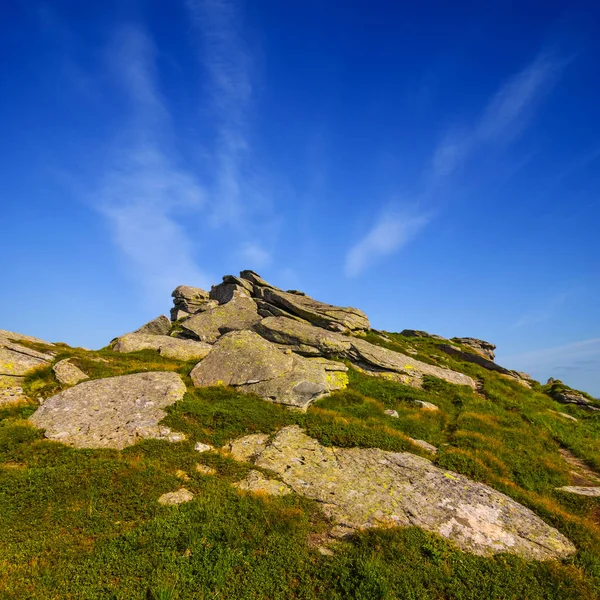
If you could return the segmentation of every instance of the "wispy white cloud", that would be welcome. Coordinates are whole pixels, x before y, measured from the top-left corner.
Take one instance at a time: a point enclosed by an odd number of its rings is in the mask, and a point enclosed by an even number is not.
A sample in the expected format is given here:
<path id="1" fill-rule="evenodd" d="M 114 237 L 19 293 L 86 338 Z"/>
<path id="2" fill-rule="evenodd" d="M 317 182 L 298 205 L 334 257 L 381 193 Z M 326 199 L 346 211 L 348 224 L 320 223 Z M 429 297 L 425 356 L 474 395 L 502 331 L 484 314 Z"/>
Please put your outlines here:
<path id="1" fill-rule="evenodd" d="M 169 146 L 170 128 L 170 117 L 158 91 L 154 65 L 154 45 L 142 29 L 130 26 L 119 29 L 113 39 L 108 52 L 108 59 L 112 74 L 129 100 L 130 106 L 129 116 L 123 126 L 121 134 L 114 140 L 102 169 L 101 184 L 91 195 L 94 204 L 110 223 L 114 240 L 126 258 L 128 271 L 144 286 L 150 298 L 160 297 L 182 282 L 199 285 L 207 285 L 206 278 L 196 265 L 193 245 L 184 228 L 177 219 L 177 214 L 200 207 L 204 198 L 204 190 L 191 173 L 174 161 L 175 154 Z"/>
<path id="2" fill-rule="evenodd" d="M 443 178 L 452 174 L 475 152 L 487 144 L 507 142 L 515 138 L 523 129 L 541 98 L 550 91 L 559 78 L 568 61 L 543 52 L 523 70 L 508 80 L 492 97 L 478 119 L 469 127 L 462 131 L 446 134 L 434 152 L 432 160 L 432 169 L 434 177 Z"/>
<path id="3" fill-rule="evenodd" d="M 502 363 L 511 366 L 520 370 L 524 369 L 539 370 L 543 369 L 550 370 L 559 370 L 583 364 L 600 366 L 600 338 L 591 338 L 563 345 L 550 347 L 524 353 L 502 357 Z"/>
<path id="4" fill-rule="evenodd" d="M 550 298 L 537 307 L 521 315 L 510 328 L 518 328 L 530 326 L 546 321 L 555 316 L 560 307 L 564 304 L 567 299 L 573 295 L 574 291 L 569 291 L 565 292 L 562 292 Z"/>
<path id="5" fill-rule="evenodd" d="M 246 263 L 247 268 L 249 268 L 253 270 L 268 266 L 271 262 L 272 258 L 269 252 L 263 248 L 261 244 L 257 242 L 250 242 L 243 245 L 241 249 L 240 255 Z"/>
<path id="6" fill-rule="evenodd" d="M 207 88 L 210 100 L 210 108 L 216 120 L 217 138 L 215 151 L 216 161 L 214 195 L 216 199 L 212 212 L 213 225 L 240 223 L 244 214 L 250 191 L 244 166 L 249 146 L 247 134 L 247 115 L 252 95 L 252 61 L 243 41 L 238 5 L 232 0 L 188 0 L 186 4 L 195 27 L 201 36 L 200 57 L 209 79 Z"/>
<path id="7" fill-rule="evenodd" d="M 555 84 L 568 61 L 547 53 L 542 53 L 525 68 L 503 84 L 490 99 L 478 118 L 471 125 L 460 128 L 455 128 L 447 132 L 434 150 L 424 176 L 421 202 L 434 207 L 440 203 L 440 185 L 443 181 L 444 194 L 448 195 L 452 182 L 452 176 L 470 161 L 475 154 L 482 150 L 514 140 L 524 127 L 533 113 L 537 103 Z M 357 276 L 377 260 L 398 250 L 418 234 L 430 220 L 429 216 L 388 215 L 384 214 L 368 234 L 351 248 L 346 257 L 346 275 Z M 532 319 L 546 318 L 539 315 L 523 316 L 520 326 Z"/>
<path id="8" fill-rule="evenodd" d="M 345 270 L 347 276 L 353 277 L 361 274 L 370 266 L 379 259 L 400 249 L 419 233 L 430 221 L 430 215 L 422 214 L 412 214 L 406 211 L 388 209 L 382 212 L 375 223 L 366 235 L 351 248 L 346 257 Z"/>

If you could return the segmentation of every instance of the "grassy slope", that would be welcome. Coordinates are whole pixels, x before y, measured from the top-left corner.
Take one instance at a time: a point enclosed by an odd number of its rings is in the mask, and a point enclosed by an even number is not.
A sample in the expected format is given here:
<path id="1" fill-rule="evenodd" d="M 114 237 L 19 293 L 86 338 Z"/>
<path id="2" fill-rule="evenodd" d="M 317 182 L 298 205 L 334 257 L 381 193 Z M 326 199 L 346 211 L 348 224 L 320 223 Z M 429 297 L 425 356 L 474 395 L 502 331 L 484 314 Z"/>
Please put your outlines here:
<path id="1" fill-rule="evenodd" d="M 554 490 L 571 482 L 570 467 L 558 452 L 565 447 L 600 471 L 600 416 L 557 404 L 547 396 L 477 367 L 443 356 L 432 341 L 391 335 L 385 345 L 394 349 L 417 351 L 417 357 L 456 368 L 482 381 L 483 394 L 428 378 L 424 391 L 351 372 L 351 387 L 318 402 L 304 415 L 225 388 L 189 389 L 184 401 L 172 407 L 166 422 L 189 435 L 186 442 L 145 441 L 124 451 L 76 450 L 46 439 L 25 420 L 36 408 L 32 401 L 0 410 L 0 598 L 238 599 L 251 598 L 515 598 L 597 598 L 600 594 L 600 500 L 575 497 Z M 300 497 L 264 498 L 237 493 L 229 484 L 243 477 L 249 468 L 217 453 L 199 454 L 192 449 L 196 440 L 220 446 L 230 439 L 253 432 L 271 433 L 289 423 L 298 423 L 325 445 L 374 447 L 423 453 L 408 437 L 423 439 L 441 448 L 435 463 L 487 483 L 520 501 L 568 536 L 580 551 L 564 562 L 535 563 L 508 556 L 480 558 L 459 551 L 442 539 L 414 528 L 366 532 L 337 547 L 334 557 L 322 556 L 308 542 L 328 528 L 317 504 Z M 94 378 L 148 370 L 172 369 L 186 377 L 194 364 L 163 359 L 151 350 L 123 356 L 107 350 L 91 352 L 63 347 L 57 359 L 69 356 Z M 31 397 L 46 397 L 60 390 L 49 368 L 28 377 L 27 388 Z M 156 498 L 183 485 L 197 496 L 193 502 L 176 507 L 159 506 Z M 440 412 L 426 412 L 412 406 L 409 399 L 427 400 L 440 406 Z M 194 469 L 199 462 L 212 466 L 218 475 L 205 477 Z M 577 424 L 550 411 L 566 411 L 580 419 Z M 394 420 L 383 413 L 386 408 L 396 408 L 401 418 Z M 181 470 L 190 478 L 182 483 Z"/>

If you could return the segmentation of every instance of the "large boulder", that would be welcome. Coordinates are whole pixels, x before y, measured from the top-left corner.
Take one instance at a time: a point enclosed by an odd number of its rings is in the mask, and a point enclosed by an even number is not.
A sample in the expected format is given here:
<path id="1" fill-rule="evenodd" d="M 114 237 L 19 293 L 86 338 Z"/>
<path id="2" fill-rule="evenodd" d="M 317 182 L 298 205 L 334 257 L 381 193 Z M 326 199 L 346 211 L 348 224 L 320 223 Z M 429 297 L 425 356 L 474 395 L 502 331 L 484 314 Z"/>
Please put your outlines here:
<path id="1" fill-rule="evenodd" d="M 127 334 L 118 338 L 113 348 L 115 352 L 126 353 L 149 349 L 156 350 L 159 354 L 168 358 L 185 361 L 192 360 L 200 360 L 206 356 L 210 351 L 212 346 L 206 343 L 190 340 L 176 338 L 164 335 L 148 335 L 136 333 Z"/>
<path id="2" fill-rule="evenodd" d="M 317 326 L 334 331 L 342 332 L 368 330 L 370 326 L 367 316 L 359 309 L 348 307 L 340 307 L 317 301 L 305 295 L 294 292 L 286 292 L 272 286 L 252 271 L 242 271 L 240 277 L 253 284 L 253 297 L 262 301 L 265 305 L 280 309 L 305 320 Z M 275 311 L 270 314 L 277 314 Z"/>
<path id="3" fill-rule="evenodd" d="M 468 347 L 475 352 L 492 361 L 495 359 L 495 353 L 496 345 L 486 341 L 470 337 L 453 337 L 452 341 Z"/>
<path id="4" fill-rule="evenodd" d="M 135 331 L 134 333 L 144 334 L 159 335 L 166 335 L 170 332 L 171 326 L 171 321 L 166 315 L 162 315 L 147 323 Z"/>
<path id="5" fill-rule="evenodd" d="M 251 331 L 236 331 L 222 336 L 215 344 L 210 354 L 193 369 L 190 375 L 196 387 L 220 385 L 230 385 L 245 393 L 254 393 L 271 401 L 304 409 L 314 400 L 335 390 L 345 387 L 347 380 L 344 366 L 330 361 L 311 360 L 289 353 L 285 353 L 273 344 Z"/>
<path id="6" fill-rule="evenodd" d="M 209 301 L 209 293 L 200 288 L 182 285 L 176 288 L 172 293 L 174 306 L 171 310 L 171 320 L 175 321 L 200 311 L 208 306 L 212 307 L 217 303 Z"/>
<path id="7" fill-rule="evenodd" d="M 470 377 L 452 370 L 421 362 L 411 357 L 370 343 L 360 338 L 348 336 L 316 327 L 284 317 L 270 317 L 261 321 L 255 328 L 259 334 L 269 340 L 282 346 L 288 346 L 292 351 L 308 356 L 339 356 L 349 359 L 358 366 L 375 375 L 395 373 L 401 381 L 418 385 L 423 375 L 431 375 L 459 385 L 468 385 L 475 388 L 475 383 Z"/>
<path id="8" fill-rule="evenodd" d="M 0 330 L 0 406 L 24 398 L 23 385 L 24 376 L 41 367 L 49 365 L 55 356 L 52 350 L 53 345 L 38 338 L 4 330 Z M 48 349 L 43 352 L 29 348 L 20 342 L 45 345 Z"/>
<path id="9" fill-rule="evenodd" d="M 325 512 L 338 526 L 349 532 L 371 527 L 416 526 L 451 540 L 462 550 L 485 556 L 506 552 L 532 560 L 551 560 L 565 558 L 577 550 L 568 539 L 529 510 L 505 495 L 459 474 L 435 467 L 429 460 L 407 453 L 395 453 L 373 448 L 337 448 L 325 447 L 307 435 L 297 426 L 289 426 L 279 431 L 273 440 L 262 447 L 258 446 L 250 461 L 257 466 L 274 472 L 296 493 L 318 501 Z"/>
<path id="10" fill-rule="evenodd" d="M 192 316 L 181 323 L 181 336 L 194 339 L 213 344 L 222 334 L 232 331 L 250 329 L 261 320 L 257 310 L 256 304 L 248 295 L 237 295 L 228 302 Z"/>
<path id="11" fill-rule="evenodd" d="M 78 367 L 70 361 L 72 359 L 66 359 L 59 361 L 52 367 L 56 378 L 59 382 L 65 385 L 75 385 L 89 378 L 89 376 Z"/>
<path id="12" fill-rule="evenodd" d="M 147 372 L 87 381 L 65 390 L 45 401 L 29 419 L 34 425 L 45 430 L 45 437 L 79 448 L 112 448 L 121 449 L 145 438 L 166 439 L 170 441 L 178 441 L 184 438 L 183 434 L 173 433 L 168 427 L 160 426 L 159 422 L 166 416 L 164 408 L 182 399 L 186 388 L 180 376 L 172 372 Z"/>

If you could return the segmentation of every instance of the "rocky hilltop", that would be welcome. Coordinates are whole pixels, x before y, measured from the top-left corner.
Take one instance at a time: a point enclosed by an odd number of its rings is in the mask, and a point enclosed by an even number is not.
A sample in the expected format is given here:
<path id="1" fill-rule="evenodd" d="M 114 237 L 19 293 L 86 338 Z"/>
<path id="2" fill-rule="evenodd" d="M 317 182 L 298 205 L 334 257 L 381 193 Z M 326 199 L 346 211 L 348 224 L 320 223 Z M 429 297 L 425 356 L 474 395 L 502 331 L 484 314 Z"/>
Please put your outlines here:
<path id="1" fill-rule="evenodd" d="M 186 486 L 164 491 L 156 500 L 163 505 L 197 503 L 206 478 L 220 478 L 219 461 L 245 465 L 237 480 L 222 480 L 237 493 L 271 497 L 301 497 L 315 503 L 328 524 L 316 547 L 326 556 L 341 542 L 369 529 L 416 527 L 449 541 L 463 552 L 484 557 L 506 552 L 530 561 L 562 560 L 577 553 L 565 507 L 557 510 L 564 522 L 554 515 L 543 493 L 554 495 L 567 506 L 573 497 L 600 497 L 600 476 L 573 452 L 583 453 L 575 435 L 597 439 L 594 419 L 599 408 L 597 401 L 554 380 L 543 386 L 526 375 L 495 364 L 494 344 L 469 337 L 446 338 L 409 328 L 397 334 L 373 330 L 361 309 L 328 305 L 296 290 L 280 290 L 252 271 L 242 271 L 238 277 L 229 275 L 208 291 L 184 285 L 175 288 L 170 316 L 161 315 L 135 331 L 117 337 L 101 352 L 74 348 L 0 330 L 0 405 L 28 408 L 28 421 L 18 425 L 38 431 L 45 441 L 78 451 L 125 451 L 150 443 L 163 444 L 163 455 L 173 448 L 177 476 Z M 521 454 L 545 473 L 539 483 L 529 483 Z M 232 417 L 227 407 L 232 402 L 260 418 Z M 202 457 L 192 474 L 188 467 L 192 456 Z M 497 457 L 511 446 L 507 465 Z"/>

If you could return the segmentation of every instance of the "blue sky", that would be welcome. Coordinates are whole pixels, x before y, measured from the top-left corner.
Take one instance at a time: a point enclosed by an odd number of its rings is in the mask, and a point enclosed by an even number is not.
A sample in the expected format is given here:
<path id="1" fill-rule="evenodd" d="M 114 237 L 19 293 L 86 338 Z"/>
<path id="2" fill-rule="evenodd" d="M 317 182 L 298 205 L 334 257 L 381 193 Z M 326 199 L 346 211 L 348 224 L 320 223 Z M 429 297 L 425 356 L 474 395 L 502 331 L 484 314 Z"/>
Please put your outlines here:
<path id="1" fill-rule="evenodd" d="M 11 0 L 0 6 L 0 114 L 2 118 L 0 197 L 2 205 L 0 327 L 74 345 L 98 347 L 170 308 L 170 292 L 178 283 L 208 287 L 224 274 L 250 267 L 280 287 L 301 289 L 321 300 L 363 308 L 375 327 L 395 331 L 413 327 L 446 336 L 476 336 L 498 344 L 498 362 L 543 379 L 553 376 L 600 396 L 600 41 L 597 28 L 600 9 L 594 2 L 430 2 L 229 0 L 43 2 Z"/>

